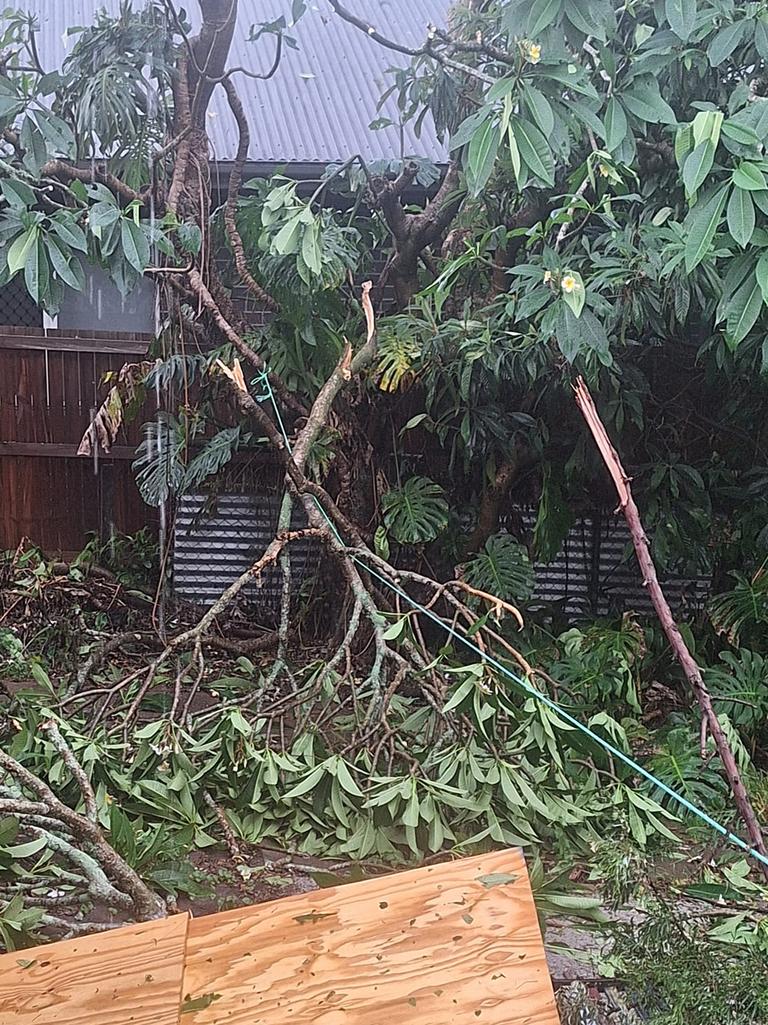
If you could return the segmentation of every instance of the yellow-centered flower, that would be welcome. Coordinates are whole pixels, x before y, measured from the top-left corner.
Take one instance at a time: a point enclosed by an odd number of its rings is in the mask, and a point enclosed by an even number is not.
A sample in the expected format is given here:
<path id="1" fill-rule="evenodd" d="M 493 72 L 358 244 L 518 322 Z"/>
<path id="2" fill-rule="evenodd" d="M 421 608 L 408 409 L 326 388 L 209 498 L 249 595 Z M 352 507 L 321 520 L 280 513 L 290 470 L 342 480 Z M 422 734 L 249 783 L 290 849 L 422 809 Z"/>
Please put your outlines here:
<path id="1" fill-rule="evenodd" d="M 540 62 L 542 50 L 541 45 L 528 41 L 524 45 L 526 58 L 530 63 L 535 64 Z"/>
<path id="2" fill-rule="evenodd" d="M 561 284 L 562 289 L 566 294 L 571 294 L 576 291 L 579 287 L 577 280 L 571 274 L 567 274 L 562 277 Z"/>

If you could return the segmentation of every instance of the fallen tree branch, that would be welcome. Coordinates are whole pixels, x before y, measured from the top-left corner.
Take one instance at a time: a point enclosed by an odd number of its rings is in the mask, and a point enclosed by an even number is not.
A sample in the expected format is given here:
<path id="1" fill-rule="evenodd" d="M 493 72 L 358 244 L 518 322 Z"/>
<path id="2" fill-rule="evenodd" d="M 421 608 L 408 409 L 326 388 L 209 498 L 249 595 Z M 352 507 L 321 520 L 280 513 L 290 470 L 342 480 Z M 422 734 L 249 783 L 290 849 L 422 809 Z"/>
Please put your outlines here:
<path id="1" fill-rule="evenodd" d="M 0 769 L 19 787 L 34 794 L 37 800 L 31 801 L 22 796 L 0 799 L 0 812 L 15 815 L 23 822 L 31 818 L 33 822 L 26 827 L 31 831 L 40 828 L 33 821 L 39 817 L 54 820 L 60 827 L 56 835 L 59 852 L 80 869 L 92 894 L 104 897 L 106 903 L 116 905 L 132 911 L 141 921 L 164 917 L 167 913 L 166 905 L 143 881 L 135 871 L 108 842 L 98 822 L 79 814 L 59 799 L 45 782 L 10 755 L 0 749 Z M 81 781 L 78 773 L 75 778 L 79 785 Z M 73 837 L 73 844 L 67 839 L 67 835 Z"/>
<path id="2" fill-rule="evenodd" d="M 695 694 L 723 765 L 733 797 L 754 848 L 764 856 L 768 856 L 761 827 L 758 821 L 732 751 L 713 706 L 710 695 L 698 665 L 688 649 L 659 582 L 649 545 L 630 487 L 630 481 L 612 444 L 584 380 L 579 376 L 574 389 L 577 404 L 589 428 L 612 479 L 618 495 L 620 508 L 626 520 L 646 588 L 671 648 Z M 768 880 L 768 865 L 761 865 L 763 873 Z"/>

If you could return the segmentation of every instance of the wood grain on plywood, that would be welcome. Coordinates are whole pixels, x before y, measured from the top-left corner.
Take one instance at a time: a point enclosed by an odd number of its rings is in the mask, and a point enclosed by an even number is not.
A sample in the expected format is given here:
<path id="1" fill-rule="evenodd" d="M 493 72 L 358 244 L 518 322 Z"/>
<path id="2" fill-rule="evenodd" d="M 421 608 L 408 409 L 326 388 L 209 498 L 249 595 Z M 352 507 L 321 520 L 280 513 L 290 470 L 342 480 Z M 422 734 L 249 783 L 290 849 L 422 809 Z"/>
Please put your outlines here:
<path id="1" fill-rule="evenodd" d="M 192 920 L 189 927 L 181 1022 L 187 1025 L 331 1025 L 556 1025 L 558 1019 L 527 874 L 520 851 L 506 851 L 424 868 Z"/>
<path id="2" fill-rule="evenodd" d="M 180 994 L 188 915 L 177 915 L 172 917 L 0 956 L 0 1025 L 178 1025 Z"/>

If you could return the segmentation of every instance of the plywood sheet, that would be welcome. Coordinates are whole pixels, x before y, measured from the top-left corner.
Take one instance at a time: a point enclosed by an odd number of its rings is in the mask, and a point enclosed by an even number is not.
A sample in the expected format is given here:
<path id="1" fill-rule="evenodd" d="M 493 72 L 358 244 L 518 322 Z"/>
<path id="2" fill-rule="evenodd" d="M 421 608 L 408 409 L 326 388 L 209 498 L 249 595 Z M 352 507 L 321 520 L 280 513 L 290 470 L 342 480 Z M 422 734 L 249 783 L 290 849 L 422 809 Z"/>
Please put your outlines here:
<path id="1" fill-rule="evenodd" d="M 177 915 L 167 919 L 141 924 L 0 956 L 0 1025 L 169 1025 L 178 1025 L 180 994 L 188 915 Z"/>
<path id="2" fill-rule="evenodd" d="M 506 851 L 424 868 L 192 920 L 189 927 L 181 1021 L 185 1025 L 381 1025 L 554 1025 L 558 1019 L 523 856 L 517 851 Z"/>

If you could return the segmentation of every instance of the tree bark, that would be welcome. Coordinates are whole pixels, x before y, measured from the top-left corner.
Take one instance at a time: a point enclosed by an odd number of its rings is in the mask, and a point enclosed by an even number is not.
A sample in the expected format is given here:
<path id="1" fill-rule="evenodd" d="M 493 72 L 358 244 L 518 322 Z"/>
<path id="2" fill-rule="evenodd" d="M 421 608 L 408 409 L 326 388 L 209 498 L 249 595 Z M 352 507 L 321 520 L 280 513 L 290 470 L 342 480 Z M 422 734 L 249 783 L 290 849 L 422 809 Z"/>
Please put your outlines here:
<path id="1" fill-rule="evenodd" d="M 477 522 L 468 542 L 467 549 L 469 553 L 474 553 L 482 547 L 491 535 L 497 531 L 503 504 L 516 477 L 523 468 L 531 464 L 530 454 L 521 439 L 516 439 L 509 457 L 499 466 L 492 484 L 482 493 Z"/>
<path id="2" fill-rule="evenodd" d="M 198 0 L 203 18 L 203 23 L 199 35 L 191 41 L 192 65 L 189 69 L 192 101 L 191 106 L 192 121 L 196 128 L 205 131 L 205 118 L 212 93 L 224 74 L 238 15 L 238 0 Z"/>
<path id="3" fill-rule="evenodd" d="M 733 753 L 719 721 L 700 669 L 690 652 L 677 625 L 659 582 L 649 545 L 629 484 L 629 479 L 611 442 L 584 381 L 579 376 L 575 389 L 576 402 L 591 432 L 615 485 L 621 508 L 630 531 L 637 559 L 643 575 L 643 581 L 671 648 L 680 665 L 696 697 L 721 759 L 732 794 L 753 846 L 763 856 L 767 855 L 763 834 L 744 784 Z M 768 866 L 761 863 L 763 873 L 768 880 Z"/>

